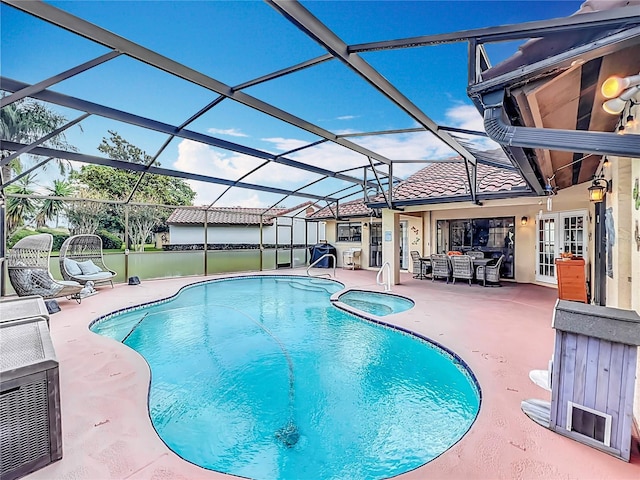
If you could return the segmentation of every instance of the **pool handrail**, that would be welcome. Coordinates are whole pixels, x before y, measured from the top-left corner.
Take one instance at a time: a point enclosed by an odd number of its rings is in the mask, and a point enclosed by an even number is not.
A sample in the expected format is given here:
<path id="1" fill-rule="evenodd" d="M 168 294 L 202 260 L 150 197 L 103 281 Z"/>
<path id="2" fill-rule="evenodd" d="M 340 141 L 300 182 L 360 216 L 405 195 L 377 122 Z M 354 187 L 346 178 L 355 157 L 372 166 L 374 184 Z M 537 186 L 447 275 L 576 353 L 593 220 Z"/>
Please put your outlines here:
<path id="1" fill-rule="evenodd" d="M 312 277 L 320 277 L 327 276 L 331 278 L 331 273 L 324 273 L 316 275 L 311 275 L 310 270 L 313 267 L 326 257 L 330 257 L 333 258 L 333 276 L 336 277 L 336 268 L 337 260 L 335 255 L 330 253 L 326 253 L 317 259 L 307 267 L 306 272 L 307 276 Z"/>
<path id="2" fill-rule="evenodd" d="M 376 281 L 377 285 L 384 286 L 384 291 L 387 292 L 391 291 L 391 268 L 389 262 L 385 262 L 380 268 L 378 272 L 376 277 Z M 384 280 L 384 274 L 385 266 L 388 273 L 386 283 Z"/>

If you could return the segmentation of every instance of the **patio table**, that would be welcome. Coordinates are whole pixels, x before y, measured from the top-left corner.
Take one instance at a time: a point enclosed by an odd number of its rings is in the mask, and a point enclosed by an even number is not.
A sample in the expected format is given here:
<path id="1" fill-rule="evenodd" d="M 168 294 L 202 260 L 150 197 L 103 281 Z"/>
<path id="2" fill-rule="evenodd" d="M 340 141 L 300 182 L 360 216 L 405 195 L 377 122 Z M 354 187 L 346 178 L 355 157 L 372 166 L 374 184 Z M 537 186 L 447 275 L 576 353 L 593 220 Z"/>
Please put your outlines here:
<path id="1" fill-rule="evenodd" d="M 492 258 L 472 258 L 473 267 L 475 271 L 477 271 L 476 267 L 479 266 L 485 266 L 485 267 L 491 262 L 495 260 Z M 483 276 L 482 280 L 483 282 L 483 286 L 486 286 L 486 269 L 487 268 L 483 269 Z M 479 282 L 480 279 L 476 277 L 476 278 Z"/>

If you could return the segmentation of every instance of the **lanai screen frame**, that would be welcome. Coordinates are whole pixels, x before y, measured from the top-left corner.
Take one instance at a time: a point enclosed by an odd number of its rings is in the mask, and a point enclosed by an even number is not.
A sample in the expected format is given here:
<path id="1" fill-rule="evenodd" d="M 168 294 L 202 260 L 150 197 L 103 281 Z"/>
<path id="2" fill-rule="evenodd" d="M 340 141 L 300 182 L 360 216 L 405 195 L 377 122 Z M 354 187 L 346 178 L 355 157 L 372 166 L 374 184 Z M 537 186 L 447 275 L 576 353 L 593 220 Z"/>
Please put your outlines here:
<path id="1" fill-rule="evenodd" d="M 393 185 L 400 180 L 393 173 L 394 163 L 428 163 L 433 160 L 411 159 L 395 161 L 350 141 L 349 136 L 381 135 L 397 133 L 429 132 L 459 155 L 464 160 L 469 192 L 468 200 L 478 204 L 476 166 L 479 159 L 450 133 L 457 133 L 486 136 L 484 132 L 465 131 L 436 123 L 358 54 L 365 52 L 432 46 L 449 43 L 467 43 L 468 91 L 473 93 L 475 84 L 482 83 L 481 72 L 491 66 L 484 45 L 488 43 L 519 40 L 573 31 L 616 28 L 640 23 L 640 7 L 621 8 L 555 19 L 354 45 L 348 45 L 297 1 L 281 0 L 264 0 L 306 35 L 324 48 L 327 53 L 234 86 L 230 86 L 78 17 L 40 1 L 1 0 L 2 2 L 52 25 L 62 28 L 110 49 L 107 53 L 37 83 L 29 84 L 0 76 L 0 88 L 13 94 L 0 99 L 0 108 L 27 97 L 67 107 L 84 113 L 57 130 L 30 145 L 2 140 L 2 149 L 15 152 L 1 161 L 3 165 L 20 153 L 29 153 L 46 157 L 36 168 L 55 158 L 139 171 L 141 180 L 147 172 L 164 175 L 284 195 L 282 199 L 292 196 L 336 205 L 335 214 L 339 218 L 339 202 L 361 191 L 366 202 L 370 192 L 383 193 L 385 207 L 392 209 L 402 208 L 393 200 Z M 245 93 L 243 89 L 331 61 L 338 60 L 371 85 L 394 105 L 419 124 L 419 128 L 339 135 Z M 177 126 L 55 92 L 49 89 L 57 83 L 122 55 L 141 62 L 216 93 L 217 97 Z M 315 173 L 321 178 L 294 190 L 282 189 L 242 182 L 245 176 L 232 180 L 154 167 L 155 161 L 175 136 L 261 159 L 263 163 L 253 171 L 273 162 Z M 232 100 L 318 136 L 320 140 L 278 155 L 189 130 L 187 125 L 225 100 Z M 165 134 L 167 138 L 147 164 L 136 164 L 90 155 L 39 146 L 53 135 L 79 123 L 90 115 L 97 115 Z M 329 141 L 364 156 L 362 166 L 346 171 L 333 171 L 302 163 L 286 157 L 294 152 Z M 328 178 L 334 178 L 352 183 L 349 187 L 324 195 L 310 194 L 301 190 Z M 530 192 L 513 192 L 512 197 L 530 194 L 544 195 L 544 187 L 537 178 L 513 157 L 509 157 L 530 187 Z M 5 228 L 3 228 L 0 257 L 5 255 Z M 438 202 L 460 201 L 459 197 L 441 197 Z M 123 203 L 132 202 L 136 186 Z M 353 176 L 351 171 L 360 169 L 363 175 Z M 1 211 L 4 226 L 4 200 Z M 2 184 L 2 196 L 6 187 L 8 182 Z"/>

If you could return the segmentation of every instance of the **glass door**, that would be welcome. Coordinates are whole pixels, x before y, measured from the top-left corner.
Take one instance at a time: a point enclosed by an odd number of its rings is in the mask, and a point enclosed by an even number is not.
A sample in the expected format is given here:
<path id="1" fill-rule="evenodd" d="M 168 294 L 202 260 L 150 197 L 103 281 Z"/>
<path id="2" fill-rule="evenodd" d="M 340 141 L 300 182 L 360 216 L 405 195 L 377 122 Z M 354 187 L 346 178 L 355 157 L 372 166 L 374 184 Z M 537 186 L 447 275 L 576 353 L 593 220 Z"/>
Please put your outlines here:
<path id="1" fill-rule="evenodd" d="M 400 246 L 400 269 L 408 269 L 408 221 L 400 221 L 400 235 L 401 239 Z"/>
<path id="2" fill-rule="evenodd" d="M 536 250 L 537 258 L 536 280 L 551 283 L 557 283 L 555 275 L 555 264 L 554 262 L 556 254 L 555 232 L 556 222 L 556 215 L 539 217 L 538 224 L 538 231 L 537 246 Z"/>
<path id="3" fill-rule="evenodd" d="M 370 223 L 370 246 L 369 250 L 370 252 L 369 267 L 378 267 L 382 266 L 382 223 Z"/>
<path id="4" fill-rule="evenodd" d="M 579 257 L 587 258 L 586 227 L 586 212 L 581 210 L 576 212 L 563 212 L 556 214 L 547 214 L 538 219 L 538 234 L 536 248 L 536 280 L 549 283 L 557 283 L 555 268 L 555 259 L 560 257 L 562 253 L 569 252 Z"/>

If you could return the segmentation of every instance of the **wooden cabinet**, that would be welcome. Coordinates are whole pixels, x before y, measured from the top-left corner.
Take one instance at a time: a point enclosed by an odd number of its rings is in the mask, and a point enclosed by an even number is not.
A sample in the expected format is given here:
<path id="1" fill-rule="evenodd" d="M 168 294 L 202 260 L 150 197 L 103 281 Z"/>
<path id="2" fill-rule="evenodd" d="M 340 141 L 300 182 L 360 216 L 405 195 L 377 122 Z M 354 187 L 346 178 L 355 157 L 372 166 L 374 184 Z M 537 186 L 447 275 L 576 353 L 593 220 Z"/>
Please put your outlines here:
<path id="1" fill-rule="evenodd" d="M 585 261 L 581 258 L 576 259 L 556 259 L 555 261 L 558 283 L 558 295 L 559 299 L 587 303 L 587 291 L 585 273 Z"/>

